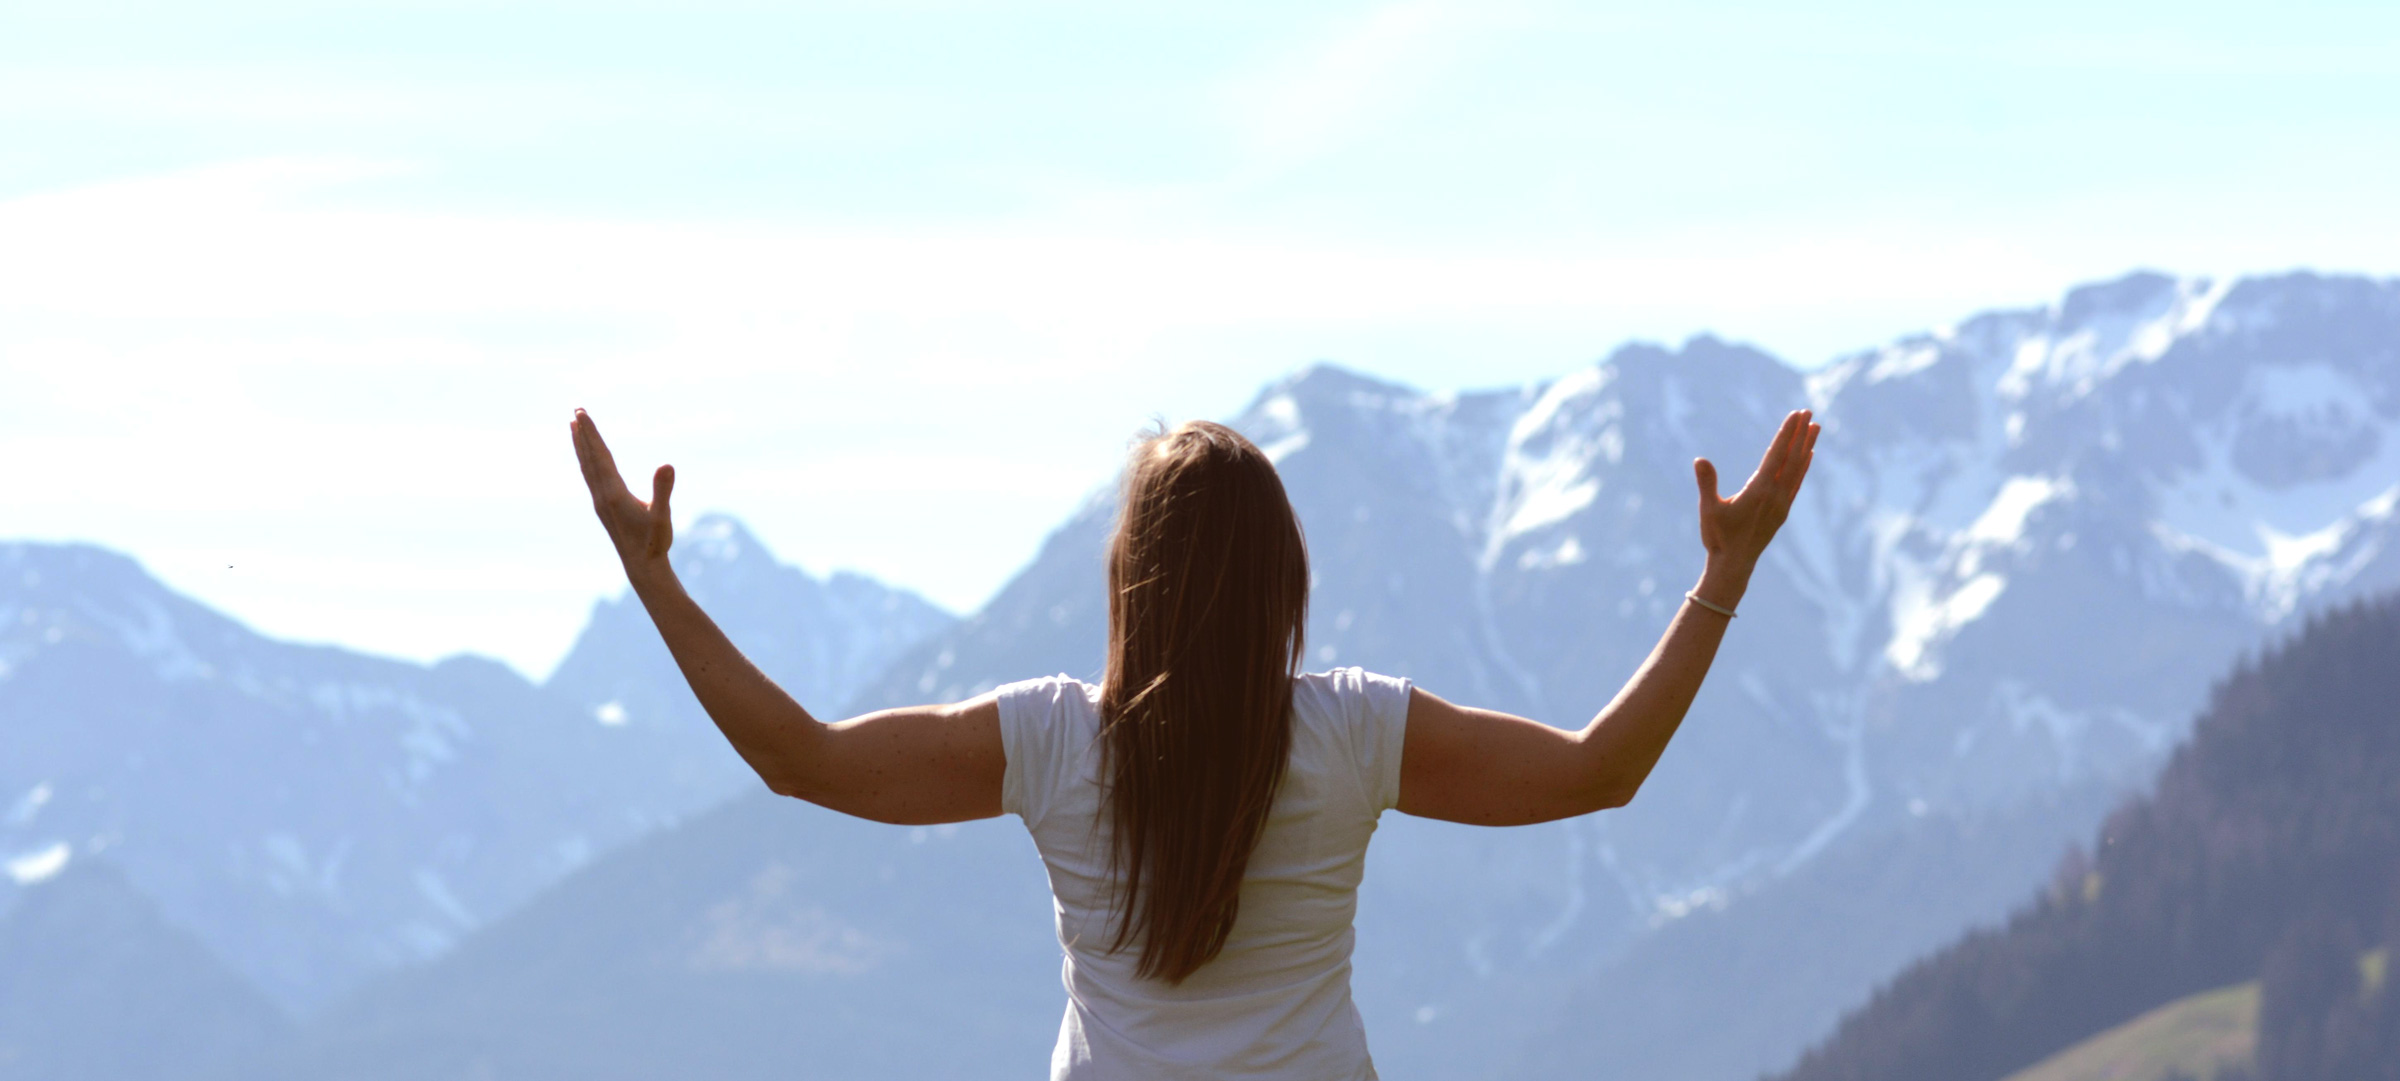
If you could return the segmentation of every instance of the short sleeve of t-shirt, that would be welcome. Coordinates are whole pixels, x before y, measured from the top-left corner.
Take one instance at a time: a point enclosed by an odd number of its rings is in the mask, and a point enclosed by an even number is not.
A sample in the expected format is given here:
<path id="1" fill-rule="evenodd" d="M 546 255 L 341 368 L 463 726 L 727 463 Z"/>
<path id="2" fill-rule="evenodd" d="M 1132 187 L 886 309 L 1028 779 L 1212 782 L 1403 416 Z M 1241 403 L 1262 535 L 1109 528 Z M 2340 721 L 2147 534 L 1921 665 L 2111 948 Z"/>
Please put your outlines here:
<path id="1" fill-rule="evenodd" d="M 1311 701 L 1294 703 L 1337 720 L 1342 736 L 1338 744 L 1348 756 L 1371 815 L 1397 807 L 1411 683 L 1407 679 L 1370 673 L 1356 666 L 1301 676 L 1295 685 L 1296 699 L 1304 696 Z"/>
<path id="2" fill-rule="evenodd" d="M 1080 749 L 1073 745 L 1082 726 L 1073 723 L 1074 711 L 1088 708 L 1087 685 L 1071 677 L 1060 675 L 1007 684 L 996 691 L 1005 760 L 1002 799 L 1002 812 L 1018 814 L 1029 826 L 1037 824 L 1048 810 L 1051 798 L 1068 779 Z"/>

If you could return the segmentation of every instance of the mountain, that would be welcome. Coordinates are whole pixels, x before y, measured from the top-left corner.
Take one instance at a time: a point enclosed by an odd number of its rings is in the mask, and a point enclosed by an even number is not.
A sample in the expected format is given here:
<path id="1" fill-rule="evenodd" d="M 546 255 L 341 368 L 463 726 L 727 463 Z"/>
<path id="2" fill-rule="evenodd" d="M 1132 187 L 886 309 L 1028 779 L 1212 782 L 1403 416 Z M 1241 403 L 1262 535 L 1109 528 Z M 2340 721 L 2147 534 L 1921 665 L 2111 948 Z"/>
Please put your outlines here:
<path id="1" fill-rule="evenodd" d="M 622 671 L 647 673 L 620 602 L 603 602 L 563 677 L 540 689 L 498 663 L 462 655 L 428 666 L 270 640 L 165 588 L 125 557 L 85 545 L 0 544 L 0 759 L 0 856 L 12 869 L 106 858 L 169 918 L 286 1010 L 305 1014 L 374 973 L 428 960 L 602 851 L 723 800 L 746 783 L 738 760 L 695 709 L 670 707 L 681 686 L 642 673 L 649 694 L 621 713 L 590 703 Z M 724 610 L 733 636 L 768 644 L 759 653 L 777 676 L 826 684 L 831 664 L 866 669 L 887 661 L 911 631 L 947 621 L 919 599 L 848 576 L 820 584 L 773 562 L 729 520 L 710 519 L 678 557 L 698 596 Z M 780 612 L 774 604 L 812 588 L 831 600 Z M 18 888 L 15 874 L 0 880 L 0 904 Z"/>
<path id="2" fill-rule="evenodd" d="M 1984 314 L 1801 374 L 1757 350 L 1701 337 L 1674 349 L 1635 344 L 1553 382 L 1498 390 L 1426 393 L 1321 364 L 1268 388 L 1235 421 L 1274 456 L 1312 544 L 1311 666 L 1361 663 L 1466 701 L 1578 725 L 1635 669 L 1699 568 L 1689 458 L 1706 453 L 1738 480 L 1786 409 L 1813 404 L 1826 428 L 1813 475 L 1673 749 L 1631 808 L 1542 827 L 1497 831 L 1387 817 L 1362 889 L 1356 987 L 1384 1076 L 1396 1078 L 1505 1076 L 1553 1063 L 1558 1075 L 1740 1079 L 1780 1067 L 1908 957 L 1974 922 L 1998 918 L 2115 797 L 2145 780 L 2205 703 L 2209 679 L 2301 615 L 2400 582 L 2393 532 L 2400 474 L 2400 284 L 2303 274 L 2214 283 L 2143 274 L 2070 292 L 2056 305 Z M 310 1039 L 315 1067 L 375 1061 L 371 1031 L 418 1032 L 431 1055 L 448 1032 L 471 1031 L 490 1061 L 533 1061 L 535 1049 L 682 1028 L 707 1033 L 710 1068 L 736 1075 L 788 1062 L 795 1046 L 845 1064 L 912 1055 L 936 1076 L 1009 1075 L 1050 1033 L 971 1021 L 932 1048 L 859 1018 L 847 1029 L 822 1023 L 830 1001 L 880 1002 L 921 1017 L 1056 1016 L 1059 991 L 1021 969 L 1052 952 L 1046 920 L 995 915 L 1043 889 L 1039 866 L 1006 822 L 966 826 L 936 846 L 915 832 L 801 815 L 785 827 L 819 873 L 774 878 L 785 910 L 902 941 L 971 941 L 935 976 L 865 966 L 834 990 L 759 992 L 812 1019 L 793 1028 L 723 1026 L 716 992 L 653 993 L 657 937 L 734 904 L 732 889 L 787 862 L 736 836 L 783 805 L 757 795 L 606 861 L 619 883 L 720 883 L 651 908 L 647 929 L 615 921 L 596 865 L 561 887 L 579 900 L 429 970 L 383 982 Z M 1114 505 L 1102 491 L 981 612 L 912 646 L 844 710 L 963 697 L 1030 674 L 1097 672 L 1106 622 L 1100 555 Z M 528 976 L 463 1030 L 451 1020 L 476 958 L 507 957 Z M 889 891 L 858 879 L 942 856 Z M 962 900 L 922 911 L 920 889 Z M 592 1077 L 642 1074 L 588 1061 Z M 884 922 L 898 906 L 932 923 Z"/>
<path id="3" fill-rule="evenodd" d="M 1644 654 L 1699 564 L 1688 461 L 1699 453 L 1745 468 L 1785 409 L 1813 404 L 1827 428 L 1809 489 L 1753 586 L 1744 615 L 1683 739 L 1634 811 L 1587 820 L 1593 890 L 1626 897 L 1622 916 L 1646 920 L 1692 899 L 1797 869 L 1846 832 L 1927 809 L 1998 806 L 2078 777 L 2137 778 L 2176 737 L 2215 667 L 2299 609 L 2400 580 L 2393 511 L 2400 483 L 2400 286 L 2302 275 L 2217 284 L 2139 275 L 2075 291 L 2051 309 L 1997 313 L 1848 359 L 1807 378 L 1758 351 L 1701 338 L 1676 351 L 1637 345 L 1549 384 L 1479 393 L 1420 393 L 1321 365 L 1269 390 L 1235 422 L 1275 455 L 1316 554 L 1311 664 L 1372 663 L 1454 696 L 1564 724 L 1583 722 Z M 1095 671 L 1104 623 L 1096 560 L 1114 503 L 1102 496 L 1071 521 L 986 610 L 915 651 L 860 704 L 961 696 L 1032 671 Z"/>
<path id="4" fill-rule="evenodd" d="M 2051 886 L 2002 926 L 1978 931 L 1905 970 L 1784 1077 L 1788 1081 L 1941 1077 L 1971 1081 L 2001 1078 L 2177 999 L 2252 980 L 2261 982 L 2256 1038 L 2263 1081 L 2365 1076 L 2361 1063 L 2400 1070 L 2400 997 L 2383 985 L 2379 961 L 2400 938 L 2400 682 L 2400 596 L 2334 610 L 2219 685 L 2190 742 L 2175 752 L 2151 791 L 2111 813 L 2088 852 L 2065 860 Z"/>
<path id="5" fill-rule="evenodd" d="M 1056 944 L 1042 934 L 1051 904 L 1031 842 L 1012 820 L 907 830 L 878 825 L 761 794 L 747 796 L 606 856 L 433 964 L 386 977 L 316 1020 L 300 1036 L 221 1072 L 185 1074 L 247 1081 L 415 1081 L 429 1077 L 585 1078 L 842 1079 L 1016 1077 L 1041 1073 L 1063 1009 Z"/>
<path id="6" fill-rule="evenodd" d="M 1361 1005 L 1396 1078 L 1488 1072 L 1525 1014 L 1575 986 L 1610 983 L 1609 961 L 1655 926 L 1744 901 L 1846 846 L 1870 844 L 1926 816 L 2019 820 L 2027 838 L 2066 838 L 2090 820 L 2046 814 L 2061 791 L 2134 785 L 2184 731 L 2213 673 L 2304 611 L 2400 581 L 2400 283 L 2304 274 L 2214 282 L 2136 274 L 2034 309 L 1989 313 L 1860 354 L 1806 376 L 1755 350 L 1700 337 L 1675 350 L 1637 344 L 1550 383 L 1492 391 L 1423 393 L 1321 365 L 1270 388 L 1234 422 L 1274 455 L 1308 532 L 1318 578 L 1308 634 L 1315 666 L 1360 662 L 1466 701 L 1576 725 L 1605 702 L 1646 652 L 1699 566 L 1689 460 L 1705 453 L 1740 477 L 1784 411 L 1810 404 L 1826 427 L 1813 475 L 1673 749 L 1630 809 L 1500 834 L 1397 821 L 1377 844 L 1361 903 Z M 1105 492 L 1068 523 L 988 608 L 909 654 L 859 705 L 958 697 L 1035 672 L 1094 672 L 1105 627 L 1098 558 L 1113 505 Z M 1701 1033 L 1659 1038 L 1726 1066 L 1659 1062 L 1675 1076 L 1735 1078 L 1788 1062 L 1816 1015 L 1802 1011 L 1747 1042 Z M 1851 1004 L 1872 984 L 1788 966 L 1781 1001 Z M 1935 914 L 1961 923 L 2001 911 L 2014 888 L 1999 885 Z M 1523 1037 L 1586 1063 L 1571 1022 Z M 1870 934 L 1894 913 L 1868 904 L 1845 933 Z"/>
<path id="7" fill-rule="evenodd" d="M 168 923 L 149 900 L 104 860 L 79 860 L 32 883 L 0 918 L 0 1078 L 157 1077 L 286 1037 L 293 1028 L 274 1004 L 225 966 L 187 932 Z"/>
<path id="8" fill-rule="evenodd" d="M 1966 926 L 1995 923 L 2115 799 L 2117 788 L 2088 781 L 1996 812 L 1933 812 L 1839 846 L 1794 873 L 1723 904 L 1707 906 L 1660 926 L 1531 1008 L 1497 1065 L 1475 1075 L 1515 1079 L 1554 1079 L 1682 1077 L 1755 1078 L 1762 1069 L 1780 1066 L 1833 1027 L 1868 990 L 1915 959 L 1942 946 Z"/>
<path id="9" fill-rule="evenodd" d="M 1841 860 L 1708 917 L 1721 931 L 1648 937 L 1621 963 L 1596 966 L 1519 1060 L 1521 1066 L 1604 1063 L 1600 1075 L 1738 1079 L 1781 1068 L 1874 985 L 1862 957 L 1892 966 L 1943 941 L 1944 930 L 2000 919 L 2019 891 L 1983 867 L 1976 895 L 1961 894 L 1955 855 L 1874 839 L 1939 835 L 1905 825 L 1954 817 L 2002 832 L 2017 881 L 2096 820 L 2097 796 L 2137 784 L 2199 706 L 2210 678 L 2303 613 L 2400 582 L 2392 516 L 2400 479 L 2400 286 L 2303 274 L 2211 284 L 2143 274 L 2073 291 L 2050 308 L 1988 314 L 1846 359 L 1810 379 L 1826 434 L 1782 559 L 1842 567 L 1823 552 L 1864 553 L 1866 569 L 1791 579 L 1824 600 L 1829 635 L 1863 643 L 1841 653 L 1867 673 L 1854 690 L 1859 740 L 1853 793 L 1862 805 L 1852 851 L 1880 850 L 1888 868 Z M 1722 1027 L 1661 1016 L 1679 994 L 1691 1003 L 1739 1001 L 1742 1021 Z M 1810 892 L 1844 899 L 1780 922 L 1771 913 Z M 2044 788 L 2084 797 L 2050 801 Z"/>
<path id="10" fill-rule="evenodd" d="M 757 666 L 804 704 L 830 715 L 907 648 L 956 623 L 952 616 L 916 595 L 850 572 L 835 572 L 821 580 L 778 560 L 730 515 L 710 514 L 699 518 L 676 538 L 673 559 L 684 585 Z M 672 760 L 659 763 L 673 782 L 722 796 L 757 783 L 748 768 L 721 738 L 685 686 L 682 676 L 638 601 L 628 594 L 596 602 L 583 632 L 543 687 L 608 726 L 706 735 L 675 742 Z"/>

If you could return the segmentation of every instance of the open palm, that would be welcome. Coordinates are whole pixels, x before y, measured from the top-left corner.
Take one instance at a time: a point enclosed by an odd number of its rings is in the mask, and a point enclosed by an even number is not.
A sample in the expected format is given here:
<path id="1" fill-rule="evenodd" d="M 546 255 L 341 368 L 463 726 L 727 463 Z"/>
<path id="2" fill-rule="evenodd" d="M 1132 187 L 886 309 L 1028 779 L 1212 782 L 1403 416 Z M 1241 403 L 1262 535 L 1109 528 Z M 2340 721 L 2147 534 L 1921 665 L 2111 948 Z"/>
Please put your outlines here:
<path id="1" fill-rule="evenodd" d="M 1784 522 L 1810 466 L 1819 429 L 1808 410 L 1798 410 L 1788 414 L 1752 476 L 1731 499 L 1719 498 L 1716 468 L 1707 458 L 1695 458 L 1694 467 L 1699 489 L 1699 522 L 1702 541 L 1709 554 L 1755 562 Z"/>
<path id="2" fill-rule="evenodd" d="M 578 408 L 571 426 L 578 459 L 597 514 L 628 571 L 665 559 L 673 539 L 669 500 L 674 482 L 674 467 L 662 464 L 654 474 L 652 499 L 646 503 L 630 492 L 595 424 L 586 412 Z"/>

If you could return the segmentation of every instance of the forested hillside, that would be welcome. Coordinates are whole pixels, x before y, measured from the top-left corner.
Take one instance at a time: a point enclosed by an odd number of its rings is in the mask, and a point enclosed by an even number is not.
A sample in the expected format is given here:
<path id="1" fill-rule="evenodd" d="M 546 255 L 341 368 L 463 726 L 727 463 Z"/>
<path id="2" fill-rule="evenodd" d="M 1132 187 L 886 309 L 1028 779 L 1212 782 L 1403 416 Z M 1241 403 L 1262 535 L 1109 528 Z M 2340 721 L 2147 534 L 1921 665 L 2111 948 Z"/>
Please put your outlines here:
<path id="1" fill-rule="evenodd" d="M 2238 668 L 2218 685 L 2189 742 L 2172 757 L 2152 792 L 2111 814 L 2090 851 L 2070 854 L 2049 889 L 2002 927 L 1977 933 L 1904 971 L 1786 1076 L 1783 1081 L 1991 1081 L 2182 996 L 2258 978 L 2262 985 L 2256 1069 L 2262 1081 L 2373 1081 L 2400 1076 L 2400 999 L 2384 972 L 2400 934 L 2400 597 L 2386 597 L 2313 618 L 2294 640 Z"/>

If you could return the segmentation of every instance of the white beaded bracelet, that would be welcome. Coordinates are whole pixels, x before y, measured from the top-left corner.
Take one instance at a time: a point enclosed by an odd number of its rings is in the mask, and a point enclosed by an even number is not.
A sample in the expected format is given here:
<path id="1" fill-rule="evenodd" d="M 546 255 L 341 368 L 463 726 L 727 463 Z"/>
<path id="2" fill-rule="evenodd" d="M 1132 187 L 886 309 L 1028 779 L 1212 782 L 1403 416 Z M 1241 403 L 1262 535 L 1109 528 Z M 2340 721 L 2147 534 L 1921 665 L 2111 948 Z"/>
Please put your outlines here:
<path id="1" fill-rule="evenodd" d="M 1736 612 L 1730 609 L 1698 597 L 1694 591 L 1687 591 L 1685 595 L 1688 599 L 1702 607 L 1730 618 L 1736 617 Z"/>

